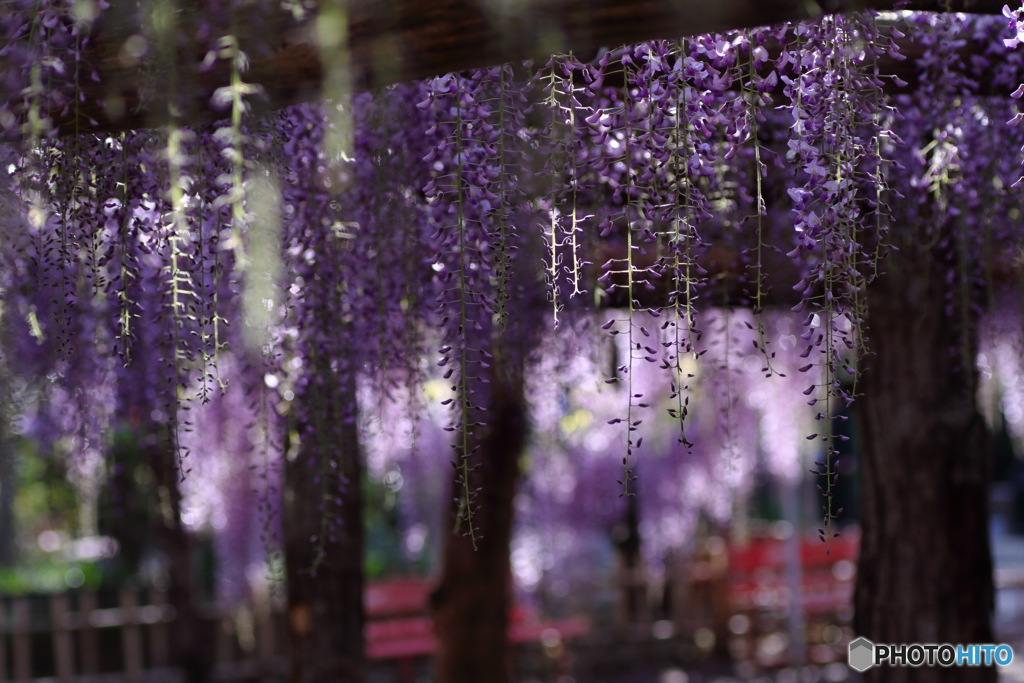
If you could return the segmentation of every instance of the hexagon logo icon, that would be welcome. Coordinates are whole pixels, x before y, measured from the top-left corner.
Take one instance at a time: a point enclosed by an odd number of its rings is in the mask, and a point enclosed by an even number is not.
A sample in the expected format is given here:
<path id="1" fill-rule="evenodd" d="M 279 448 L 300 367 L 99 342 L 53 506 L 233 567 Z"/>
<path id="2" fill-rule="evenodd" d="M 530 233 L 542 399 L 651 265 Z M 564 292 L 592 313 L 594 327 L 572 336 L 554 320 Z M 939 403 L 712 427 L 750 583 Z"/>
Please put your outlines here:
<path id="1" fill-rule="evenodd" d="M 874 650 L 874 644 L 863 636 L 850 642 L 849 646 L 848 661 L 849 666 L 856 671 L 861 673 L 873 666 Z"/>

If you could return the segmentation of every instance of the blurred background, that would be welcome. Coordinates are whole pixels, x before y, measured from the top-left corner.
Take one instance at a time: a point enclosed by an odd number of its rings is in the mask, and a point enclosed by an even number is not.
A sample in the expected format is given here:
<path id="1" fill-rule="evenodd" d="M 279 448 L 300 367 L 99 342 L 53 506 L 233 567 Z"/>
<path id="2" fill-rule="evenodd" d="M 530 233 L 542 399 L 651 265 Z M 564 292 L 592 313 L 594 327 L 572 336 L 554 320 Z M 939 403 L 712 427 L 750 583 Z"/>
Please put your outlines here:
<path id="1" fill-rule="evenodd" d="M 527 382 L 530 437 L 521 459 L 511 556 L 515 602 L 510 614 L 514 679 L 525 683 L 586 681 L 682 683 L 745 680 L 809 683 L 857 680 L 846 664 L 859 543 L 858 431 L 855 406 L 832 417 L 840 441 L 839 536 L 824 544 L 817 534 L 820 501 L 811 472 L 821 447 L 805 438 L 810 417 L 786 377 L 763 378 L 759 359 L 694 365 L 687 445 L 680 442 L 676 421 L 656 418 L 646 435 L 651 444 L 636 464 L 636 496 L 618 497 L 621 446 L 613 424 L 622 389 L 605 384 L 603 368 L 619 352 L 606 336 L 576 332 L 554 334 L 531 361 Z M 168 659 L 168 633 L 177 617 L 166 596 L 173 564 L 156 543 L 169 510 L 169 493 L 144 456 L 155 438 L 130 411 L 106 453 L 82 458 L 79 444 L 47 441 L 46 421 L 66 410 L 56 398 L 25 395 L 5 462 L 11 469 L 0 492 L 0 618 L 0 680 L 60 679 L 63 671 L 88 671 L 97 680 L 180 680 Z M 437 403 L 444 382 L 427 372 L 426 381 L 379 397 L 365 381 L 359 404 L 376 408 L 360 418 L 365 450 L 364 503 L 367 649 L 373 682 L 431 682 L 434 641 L 431 604 L 448 529 L 450 435 L 445 411 Z M 180 520 L 192 538 L 190 582 L 215 641 L 216 680 L 283 680 L 286 647 L 282 561 L 270 510 L 278 505 L 260 484 L 274 474 L 253 464 L 254 415 L 244 398 L 228 393 L 195 410 L 190 470 L 180 485 Z M 1024 391 L 1012 341 L 990 335 L 977 360 L 983 382 L 979 390 L 992 436 L 991 534 L 995 563 L 997 639 L 1024 647 Z M 738 314 L 708 313 L 709 349 L 747 329 Z M 632 385 L 665 402 L 671 398 L 658 372 L 637 368 Z M 792 316 L 774 313 L 769 321 L 784 347 Z M 1023 667 L 1010 666 L 1001 675 L 1024 681 Z"/>

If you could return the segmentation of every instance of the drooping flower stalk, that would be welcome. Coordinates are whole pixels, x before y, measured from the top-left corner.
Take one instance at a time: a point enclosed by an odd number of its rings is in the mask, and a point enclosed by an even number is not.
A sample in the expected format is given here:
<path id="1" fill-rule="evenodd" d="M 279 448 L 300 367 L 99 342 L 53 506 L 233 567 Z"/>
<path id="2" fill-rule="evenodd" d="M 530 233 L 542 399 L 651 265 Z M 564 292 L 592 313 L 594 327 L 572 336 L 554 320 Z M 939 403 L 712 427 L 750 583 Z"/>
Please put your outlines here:
<path id="1" fill-rule="evenodd" d="M 188 366 L 192 360 L 191 348 L 187 341 L 187 331 L 194 319 L 192 301 L 196 296 L 191 274 L 184 266 L 185 255 L 183 245 L 192 233 L 186 213 L 185 192 L 191 181 L 184 171 L 187 158 L 185 143 L 194 137 L 191 131 L 182 128 L 172 119 L 167 132 L 168 198 L 170 203 L 166 229 L 168 260 L 166 277 L 169 294 L 169 374 L 172 387 L 170 394 L 173 399 L 168 406 L 168 418 L 172 444 L 182 476 L 189 470 L 183 464 L 188 452 L 182 448 L 180 429 L 188 429 L 188 421 L 181 419 L 178 411 L 189 408 L 185 404 L 191 397 L 188 391 Z"/>
<path id="2" fill-rule="evenodd" d="M 999 287 L 979 266 L 980 254 L 1016 236 L 1007 219 L 1014 196 L 1003 180 L 1016 158 L 979 151 L 978 139 L 998 139 L 989 120 L 1005 110 L 976 96 L 955 74 L 976 68 L 947 60 L 964 28 L 960 19 L 932 26 L 925 80 L 957 84 L 925 93 L 936 101 L 963 99 L 909 145 L 916 157 L 897 148 L 895 100 L 881 91 L 880 56 L 894 49 L 870 14 L 636 46 L 605 53 L 592 65 L 561 55 L 541 70 L 549 91 L 538 97 L 510 65 L 436 79 L 425 108 L 422 83 L 351 97 L 353 153 L 343 166 L 324 144 L 324 118 L 311 107 L 287 109 L 274 122 L 281 153 L 282 202 L 265 212 L 282 217 L 287 321 L 269 335 L 249 369 L 263 381 L 245 380 L 268 423 L 260 427 L 259 448 L 273 451 L 271 409 L 324 391 L 295 410 L 303 443 L 335 433 L 329 387 L 356 378 L 379 385 L 378 403 L 426 378 L 423 349 L 433 343 L 427 321 L 441 327 L 441 364 L 451 381 L 460 513 L 474 538 L 474 441 L 488 409 L 491 353 L 512 349 L 544 279 L 560 324 L 576 324 L 588 281 L 587 260 L 602 252 L 598 304 L 617 308 L 606 327 L 621 341 L 614 382 L 625 386 L 626 457 L 621 492 L 632 495 L 643 410 L 656 402 L 646 365 L 662 360 L 681 443 L 692 446 L 702 435 L 699 426 L 684 425 L 701 334 L 696 302 L 711 268 L 722 313 L 715 318 L 715 397 L 722 411 L 713 437 L 726 453 L 742 450 L 746 364 L 753 345 L 774 375 L 773 351 L 768 271 L 772 246 L 795 241 L 796 268 L 814 405 L 823 404 L 825 534 L 831 534 L 838 434 L 830 420 L 857 395 L 857 358 L 866 350 L 865 290 L 885 250 L 896 154 L 914 170 L 900 186 L 931 190 L 918 202 L 941 217 L 932 240 L 952 237 L 948 273 L 956 287 L 947 303 L 967 362 L 980 282 Z M 0 113 L 15 111 L 34 145 L 16 164 L 28 228 L 15 262 L 25 283 L 10 309 L 29 345 L 49 350 L 68 341 L 62 362 L 34 364 L 69 388 L 91 376 L 65 366 L 100 355 L 82 341 L 116 339 L 124 363 L 147 362 L 145 347 L 162 337 L 173 366 L 157 405 L 166 406 L 192 387 L 208 402 L 207 380 L 219 376 L 217 355 L 237 338 L 226 322 L 249 316 L 255 279 L 256 179 L 265 125 L 245 114 L 244 56 L 233 38 L 220 42 L 219 55 L 231 61 L 231 82 L 215 99 L 230 112 L 230 122 L 214 135 L 173 122 L 162 134 L 52 138 L 45 97 L 76 93 L 87 67 L 62 53 L 82 50 L 76 35 L 52 46 L 44 37 L 69 26 L 64 9 L 40 0 L 33 5 L 51 14 L 18 27 L 18 44 L 35 34 L 40 42 L 21 62 L 25 87 Z M 339 461 L 327 438 L 316 447 L 324 514 L 317 540 L 324 552 L 336 527 L 332 511 L 345 484 L 330 463 Z M 767 98 L 777 94 L 774 73 L 783 75 L 782 104 L 791 111 L 787 156 L 774 158 L 786 126 Z M 120 184 L 108 187 L 93 171 L 105 157 L 122 164 Z M 772 200 L 786 184 L 792 204 L 791 221 Z M 543 261 L 522 256 L 543 236 Z M 112 291 L 105 303 L 93 295 L 105 278 Z M 80 436 L 96 431 L 78 422 L 68 428 Z M 970 177 L 989 178 L 993 187 L 975 188 Z"/>
<path id="3" fill-rule="evenodd" d="M 769 377 L 775 372 L 772 367 L 773 352 L 769 352 L 763 319 L 766 275 L 763 264 L 763 252 L 768 246 L 765 241 L 764 219 L 767 213 L 763 190 L 763 180 L 768 170 L 762 159 L 762 148 L 758 127 L 761 108 L 772 100 L 764 91 L 774 89 L 778 79 L 774 70 L 765 78 L 758 76 L 758 69 L 767 61 L 768 51 L 753 38 L 753 34 L 748 31 L 747 73 L 742 85 L 742 97 L 746 105 L 744 125 L 754 149 L 754 170 L 756 189 L 755 203 L 756 219 L 756 241 L 754 313 L 757 336 L 756 345 L 765 360 L 763 370 Z M 759 39 L 763 33 L 757 33 Z"/>

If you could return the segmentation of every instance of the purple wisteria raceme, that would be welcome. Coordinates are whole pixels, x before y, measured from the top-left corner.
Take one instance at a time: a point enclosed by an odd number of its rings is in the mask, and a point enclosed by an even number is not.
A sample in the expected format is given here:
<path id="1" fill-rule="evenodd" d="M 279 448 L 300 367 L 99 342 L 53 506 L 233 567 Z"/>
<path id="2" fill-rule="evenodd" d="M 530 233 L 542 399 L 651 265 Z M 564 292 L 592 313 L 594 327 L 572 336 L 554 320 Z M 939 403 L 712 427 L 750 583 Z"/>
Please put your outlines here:
<path id="1" fill-rule="evenodd" d="M 761 408 L 742 401 L 757 379 L 805 382 L 800 399 L 819 423 L 805 448 L 823 446 L 824 539 L 833 535 L 836 440 L 831 419 L 857 397 L 858 359 L 870 348 L 865 293 L 900 225 L 921 225 L 926 242 L 943 251 L 948 314 L 962 362 L 971 363 L 979 311 L 1004 284 L 998 244 L 1020 245 L 1016 157 L 1004 151 L 1024 145 L 1009 103 L 981 96 L 988 70 L 997 86 L 1020 81 L 1020 10 L 1005 12 L 1014 36 L 998 43 L 1003 21 L 918 13 L 901 18 L 922 50 L 916 98 L 885 93 L 884 60 L 899 59 L 893 18 L 867 13 L 614 48 L 587 62 L 560 54 L 541 66 L 504 64 L 256 116 L 247 110 L 257 90 L 242 80 L 247 59 L 237 39 L 210 37 L 212 60 L 229 60 L 231 83 L 214 96 L 229 120 L 203 125 L 175 121 L 164 130 L 89 135 L 59 135 L 45 113 L 76 106 L 78 85 L 92 73 L 80 60 L 83 21 L 67 4 L 18 2 L 3 17 L 4 89 L 0 126 L 25 126 L 22 151 L 9 159 L 16 229 L 3 248 L 5 310 L 12 321 L 11 365 L 42 389 L 47 440 L 72 434 L 89 462 L 105 449 L 116 414 L 139 406 L 182 456 L 201 445 L 188 430 L 228 403 L 221 392 L 244 391 L 257 426 L 254 443 L 222 447 L 250 466 L 254 457 L 269 480 L 293 429 L 312 456 L 324 519 L 316 544 L 337 536 L 335 513 L 350 482 L 337 472 L 339 434 L 402 397 L 419 406 L 426 384 L 449 412 L 460 519 L 476 541 L 478 438 L 491 417 L 494 378 L 532 358 L 542 327 L 556 323 L 583 337 L 580 320 L 601 309 L 607 395 L 595 399 L 593 433 L 617 443 L 590 449 L 577 434 L 538 456 L 547 472 L 569 472 L 573 458 L 616 451 L 618 490 L 627 495 L 648 486 L 636 477 L 696 451 L 708 463 L 722 453 L 740 460 L 757 435 L 744 419 Z M 801 329 L 780 328 L 772 308 L 795 305 Z M 352 145 L 342 156 L 324 142 L 349 123 Z M 558 397 L 537 395 L 553 433 Z M 714 479 L 715 467 L 689 465 L 696 478 Z M 798 448 L 789 444 L 771 457 L 789 462 Z M 661 444 L 666 421 L 673 424 L 674 447 Z M 686 528 L 693 516 L 677 510 L 675 527 Z M 966 44 L 981 46 L 969 60 L 958 55 Z M 259 503 L 271 511 L 269 482 Z"/>

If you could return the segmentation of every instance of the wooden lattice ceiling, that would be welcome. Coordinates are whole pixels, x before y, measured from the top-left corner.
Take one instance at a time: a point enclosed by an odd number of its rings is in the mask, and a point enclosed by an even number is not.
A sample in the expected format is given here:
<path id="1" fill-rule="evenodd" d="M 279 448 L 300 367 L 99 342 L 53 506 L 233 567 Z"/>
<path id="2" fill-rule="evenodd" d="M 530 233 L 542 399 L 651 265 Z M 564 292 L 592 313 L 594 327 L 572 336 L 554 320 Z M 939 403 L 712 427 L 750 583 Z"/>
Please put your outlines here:
<path id="1" fill-rule="evenodd" d="M 308 0 L 303 19 L 283 10 L 269 17 L 240 11 L 233 17 L 222 16 L 205 37 L 191 40 L 180 36 L 196 36 L 208 6 L 205 0 L 178 0 L 175 14 L 179 36 L 176 47 L 161 52 L 174 58 L 154 59 L 153 30 L 144 28 L 147 4 L 129 0 L 114 0 L 93 27 L 85 59 L 97 69 L 100 80 L 82 79 L 85 99 L 75 114 L 52 113 L 64 132 L 152 127 L 167 121 L 171 74 L 184 120 L 202 120 L 223 117 L 209 105 L 214 90 L 230 82 L 229 68 L 223 60 L 201 67 L 213 38 L 234 31 L 251 60 L 245 81 L 262 85 L 266 97 L 254 101 L 255 108 L 275 108 L 321 96 L 324 70 L 317 38 L 317 17 L 323 12 L 345 20 L 321 23 L 328 31 L 348 23 L 347 57 L 355 90 L 363 90 L 464 69 L 527 59 L 546 59 L 549 54 L 572 51 L 585 60 L 601 49 L 656 38 L 669 38 L 811 18 L 824 12 L 848 11 L 862 8 L 1001 13 L 1003 0 L 734 0 L 356 0 L 335 6 Z M 140 60 L 126 46 L 139 46 L 139 36 L 151 37 Z M 912 79 L 913 65 L 893 65 L 905 80 Z"/>

